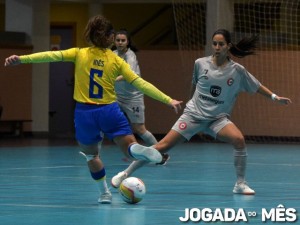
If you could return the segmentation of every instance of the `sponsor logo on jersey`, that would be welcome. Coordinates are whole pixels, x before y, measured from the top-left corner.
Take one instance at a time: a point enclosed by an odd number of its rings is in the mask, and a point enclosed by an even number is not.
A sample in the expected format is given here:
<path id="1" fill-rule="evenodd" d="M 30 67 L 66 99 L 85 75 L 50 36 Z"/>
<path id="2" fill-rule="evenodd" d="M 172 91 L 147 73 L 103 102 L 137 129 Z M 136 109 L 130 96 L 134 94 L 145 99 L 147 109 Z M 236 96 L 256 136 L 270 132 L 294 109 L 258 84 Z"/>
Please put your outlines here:
<path id="1" fill-rule="evenodd" d="M 211 97 L 203 95 L 200 94 L 199 97 L 200 98 L 203 100 L 212 102 L 217 105 L 218 104 L 224 104 L 224 101 L 221 101 L 217 99 L 215 99 Z"/>
<path id="2" fill-rule="evenodd" d="M 212 85 L 210 88 L 210 93 L 213 97 L 217 97 L 221 94 L 222 88 L 220 86 Z"/>

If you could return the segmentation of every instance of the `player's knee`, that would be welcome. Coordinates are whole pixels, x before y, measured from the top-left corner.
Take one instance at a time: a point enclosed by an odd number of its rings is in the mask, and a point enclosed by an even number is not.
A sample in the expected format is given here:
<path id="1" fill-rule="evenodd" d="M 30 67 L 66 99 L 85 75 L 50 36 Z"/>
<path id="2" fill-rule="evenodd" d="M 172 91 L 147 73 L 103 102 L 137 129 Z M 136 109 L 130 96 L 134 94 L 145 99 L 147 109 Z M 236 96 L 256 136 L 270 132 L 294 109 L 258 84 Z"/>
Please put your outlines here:
<path id="1" fill-rule="evenodd" d="M 84 157 L 85 157 L 87 162 L 88 162 L 98 157 L 98 154 L 86 154 L 86 153 L 82 151 L 78 152 Z"/>
<path id="2" fill-rule="evenodd" d="M 96 144 L 92 145 L 88 146 L 90 145 L 84 145 L 80 143 L 79 144 L 82 150 L 79 153 L 86 158 L 87 162 L 88 162 L 98 157 L 99 156 L 99 152 L 101 148 L 101 143 Z"/>
<path id="3" fill-rule="evenodd" d="M 246 147 L 245 142 L 245 140 L 243 136 L 237 136 L 233 139 L 232 143 L 235 149 L 244 149 Z"/>

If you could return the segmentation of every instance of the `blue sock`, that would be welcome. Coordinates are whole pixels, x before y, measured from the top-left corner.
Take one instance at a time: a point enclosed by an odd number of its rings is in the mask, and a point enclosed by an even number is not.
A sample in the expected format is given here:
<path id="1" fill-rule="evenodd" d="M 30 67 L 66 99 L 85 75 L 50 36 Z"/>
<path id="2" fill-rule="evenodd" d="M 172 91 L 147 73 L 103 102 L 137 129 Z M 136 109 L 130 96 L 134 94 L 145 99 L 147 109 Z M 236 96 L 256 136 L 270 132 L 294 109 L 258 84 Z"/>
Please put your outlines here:
<path id="1" fill-rule="evenodd" d="M 105 168 L 103 166 L 103 169 L 97 172 L 92 172 L 90 171 L 92 178 L 97 181 L 97 180 L 101 180 L 101 179 L 105 178 L 106 174 Z"/>

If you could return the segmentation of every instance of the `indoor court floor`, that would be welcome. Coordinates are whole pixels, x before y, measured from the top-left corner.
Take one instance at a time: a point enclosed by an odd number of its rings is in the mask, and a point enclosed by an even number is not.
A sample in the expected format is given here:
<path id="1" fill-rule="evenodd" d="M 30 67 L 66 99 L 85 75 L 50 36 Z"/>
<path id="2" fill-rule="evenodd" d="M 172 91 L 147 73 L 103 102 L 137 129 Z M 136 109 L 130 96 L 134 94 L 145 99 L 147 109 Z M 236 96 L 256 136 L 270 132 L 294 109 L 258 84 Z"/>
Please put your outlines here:
<path id="1" fill-rule="evenodd" d="M 122 201 L 116 189 L 111 188 L 113 195 L 113 201 L 111 205 L 102 205 L 97 203 L 98 195 L 95 183 L 91 178 L 84 159 L 79 153 L 79 148 L 75 143 L 51 144 L 42 141 L 38 144 L 29 142 L 20 146 L 17 139 L 11 139 L 7 145 L 0 138 L 0 225 L 157 225 L 202 224 L 300 224 L 300 145 L 294 144 L 248 144 L 248 157 L 247 180 L 252 188 L 256 190 L 256 196 L 233 195 L 232 191 L 235 181 L 235 176 L 233 166 L 233 153 L 230 145 L 219 143 L 187 143 L 177 146 L 170 151 L 171 158 L 166 166 L 147 165 L 133 175 L 140 178 L 146 183 L 147 192 L 143 200 L 139 203 L 134 205 L 128 204 Z M 112 176 L 126 167 L 128 163 L 124 158 L 120 150 L 114 144 L 105 144 L 102 153 L 102 157 L 106 165 L 107 176 L 109 183 Z M 190 211 L 189 221 L 184 222 L 179 219 L 187 220 L 185 213 L 186 209 Z"/>

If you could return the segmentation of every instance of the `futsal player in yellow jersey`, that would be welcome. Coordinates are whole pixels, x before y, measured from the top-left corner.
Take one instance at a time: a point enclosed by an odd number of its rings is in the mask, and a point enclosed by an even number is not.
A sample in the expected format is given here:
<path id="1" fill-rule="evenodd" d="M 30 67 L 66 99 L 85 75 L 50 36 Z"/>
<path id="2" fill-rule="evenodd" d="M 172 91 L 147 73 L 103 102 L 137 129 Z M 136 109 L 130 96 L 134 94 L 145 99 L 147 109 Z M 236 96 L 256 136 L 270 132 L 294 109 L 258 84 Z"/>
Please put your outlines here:
<path id="1" fill-rule="evenodd" d="M 125 80 L 137 88 L 145 94 L 174 108 L 176 114 L 180 108 L 181 101 L 174 100 L 160 91 L 155 87 L 141 78 L 131 70 L 129 65 L 122 59 L 109 49 L 114 40 L 113 26 L 107 19 L 100 15 L 91 18 L 86 26 L 84 35 L 86 39 L 93 46 L 85 48 L 75 48 L 59 51 L 49 51 L 26 55 L 21 56 L 13 55 L 5 59 L 5 66 L 29 63 L 64 62 L 73 62 L 75 65 L 75 76 L 74 99 L 76 102 L 74 117 L 75 125 L 76 139 L 82 149 L 81 153 L 86 159 L 92 178 L 98 183 L 100 194 L 99 203 L 110 204 L 112 200 L 112 196 L 106 181 L 106 174 L 104 165 L 99 156 L 103 134 L 118 145 L 126 156 L 151 162 L 157 163 L 161 162 L 162 158 L 161 154 L 156 150 L 151 147 L 142 146 L 138 144 L 133 134 L 127 119 L 121 111 L 116 101 L 116 94 L 114 89 L 116 77 L 122 73 Z"/>

